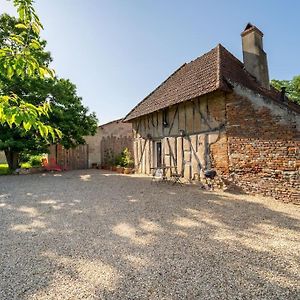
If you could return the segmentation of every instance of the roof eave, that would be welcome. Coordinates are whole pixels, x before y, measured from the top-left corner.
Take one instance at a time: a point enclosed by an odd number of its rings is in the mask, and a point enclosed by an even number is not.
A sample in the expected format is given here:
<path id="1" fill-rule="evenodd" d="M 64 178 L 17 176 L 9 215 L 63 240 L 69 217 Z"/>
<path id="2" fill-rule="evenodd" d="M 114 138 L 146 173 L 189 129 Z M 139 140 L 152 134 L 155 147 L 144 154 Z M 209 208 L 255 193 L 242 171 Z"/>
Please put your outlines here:
<path id="1" fill-rule="evenodd" d="M 208 92 L 207 92 L 186 100 L 180 101 L 172 105 L 165 106 L 155 110 L 147 112 L 143 114 L 140 114 L 136 116 L 132 117 L 130 117 L 131 111 L 123 120 L 123 122 L 130 122 L 134 120 L 155 112 L 162 110 L 166 108 L 171 107 L 175 105 L 189 101 L 191 101 L 196 98 L 199 97 L 207 95 L 218 91 L 227 92 L 231 92 L 232 90 L 232 85 L 230 85 L 230 83 L 223 79 L 219 85 L 219 86 L 212 90 Z"/>

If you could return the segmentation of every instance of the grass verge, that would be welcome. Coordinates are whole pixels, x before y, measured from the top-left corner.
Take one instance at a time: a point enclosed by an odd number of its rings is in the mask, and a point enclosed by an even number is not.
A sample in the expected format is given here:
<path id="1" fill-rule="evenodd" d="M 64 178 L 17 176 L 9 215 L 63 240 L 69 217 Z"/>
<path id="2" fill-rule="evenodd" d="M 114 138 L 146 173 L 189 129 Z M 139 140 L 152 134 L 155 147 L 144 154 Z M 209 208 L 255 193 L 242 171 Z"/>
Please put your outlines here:
<path id="1" fill-rule="evenodd" d="M 0 164 L 0 175 L 8 175 L 12 174 L 11 170 L 9 169 L 8 164 Z M 30 163 L 26 162 L 28 163 L 23 163 L 21 164 L 21 168 L 30 168 L 32 167 Z"/>

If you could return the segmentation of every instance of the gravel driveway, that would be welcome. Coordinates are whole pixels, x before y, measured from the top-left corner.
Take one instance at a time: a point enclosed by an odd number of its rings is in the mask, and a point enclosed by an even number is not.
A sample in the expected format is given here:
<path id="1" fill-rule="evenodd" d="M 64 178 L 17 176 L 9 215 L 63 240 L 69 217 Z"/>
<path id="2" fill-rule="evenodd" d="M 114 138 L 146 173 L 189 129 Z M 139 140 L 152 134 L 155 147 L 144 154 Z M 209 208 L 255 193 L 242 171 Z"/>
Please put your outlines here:
<path id="1" fill-rule="evenodd" d="M 125 176 L 94 170 L 82 171 L 72 171 L 60 174 L 42 174 L 19 176 L 0 176 L 0 299 L 168 299 L 300 299 L 300 206 L 281 204 L 270 199 L 231 194 L 201 191 L 195 187 L 169 186 L 165 184 L 151 185 L 149 178 Z"/>

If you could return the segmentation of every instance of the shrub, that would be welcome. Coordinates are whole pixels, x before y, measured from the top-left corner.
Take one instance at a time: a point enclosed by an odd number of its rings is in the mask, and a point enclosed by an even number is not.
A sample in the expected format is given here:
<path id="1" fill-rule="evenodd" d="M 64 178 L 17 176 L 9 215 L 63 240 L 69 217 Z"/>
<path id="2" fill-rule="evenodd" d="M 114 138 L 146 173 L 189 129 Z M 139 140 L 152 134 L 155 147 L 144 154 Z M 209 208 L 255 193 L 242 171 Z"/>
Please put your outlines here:
<path id="1" fill-rule="evenodd" d="M 133 167 L 134 165 L 134 161 L 130 152 L 128 148 L 125 148 L 121 153 L 121 154 L 116 157 L 115 160 L 115 164 L 116 166 L 127 167 Z"/>
<path id="2" fill-rule="evenodd" d="M 42 158 L 44 157 L 40 156 L 31 156 L 29 160 L 30 165 L 33 167 L 39 167 L 41 166 Z"/>
<path id="3" fill-rule="evenodd" d="M 122 153 L 122 154 L 124 161 L 124 166 L 127 167 L 133 167 L 134 165 L 134 161 L 132 156 L 131 153 L 128 148 L 125 148 Z"/>
<path id="4" fill-rule="evenodd" d="M 112 149 L 106 149 L 104 152 L 104 164 L 110 166 L 114 165 L 115 161 L 114 156 Z"/>
<path id="5" fill-rule="evenodd" d="M 124 167 L 124 161 L 121 153 L 120 155 L 116 156 L 115 160 L 114 165 L 122 167 Z"/>
<path id="6" fill-rule="evenodd" d="M 45 156 L 39 155 L 30 155 L 26 154 L 28 155 L 23 155 L 21 160 L 22 164 L 22 168 L 39 167 L 41 166 L 42 158 Z"/>

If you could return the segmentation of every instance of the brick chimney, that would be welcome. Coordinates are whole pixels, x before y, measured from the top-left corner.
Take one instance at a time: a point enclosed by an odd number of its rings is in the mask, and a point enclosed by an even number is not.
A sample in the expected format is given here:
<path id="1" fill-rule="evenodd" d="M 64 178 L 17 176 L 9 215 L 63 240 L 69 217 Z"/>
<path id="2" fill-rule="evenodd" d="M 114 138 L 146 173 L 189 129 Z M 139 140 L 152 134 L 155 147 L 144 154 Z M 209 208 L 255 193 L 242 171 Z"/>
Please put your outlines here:
<path id="1" fill-rule="evenodd" d="M 259 83 L 265 88 L 270 89 L 268 69 L 267 56 L 263 49 L 263 34 L 258 28 L 254 26 L 249 22 L 242 33 L 241 32 L 242 39 L 243 57 L 245 69 L 256 78 Z"/>

